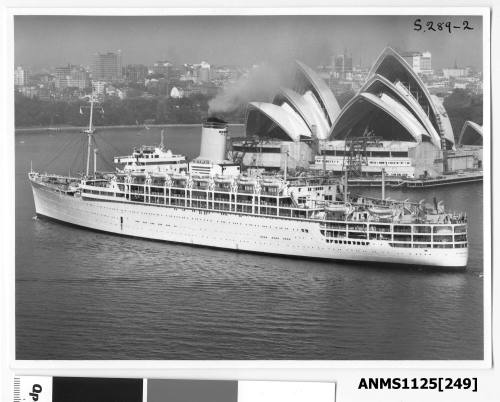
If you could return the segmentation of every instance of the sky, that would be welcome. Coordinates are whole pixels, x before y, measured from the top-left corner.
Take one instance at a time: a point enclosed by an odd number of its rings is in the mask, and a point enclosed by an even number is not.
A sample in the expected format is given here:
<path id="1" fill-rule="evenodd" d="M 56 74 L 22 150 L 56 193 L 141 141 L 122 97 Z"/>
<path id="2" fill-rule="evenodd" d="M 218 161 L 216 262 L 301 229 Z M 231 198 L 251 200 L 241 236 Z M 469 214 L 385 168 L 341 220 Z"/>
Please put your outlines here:
<path id="1" fill-rule="evenodd" d="M 123 64 L 150 64 L 158 60 L 170 60 L 176 63 L 197 63 L 203 60 L 216 65 L 226 64 L 248 66 L 264 62 L 280 64 L 298 58 L 312 66 L 330 63 L 332 55 L 342 53 L 345 49 L 352 54 L 354 64 L 369 67 L 387 45 L 400 50 L 431 51 L 433 68 L 452 67 L 456 62 L 458 66 L 471 66 L 482 69 L 482 28 L 481 17 L 415 16 L 306 16 L 15 16 L 14 28 L 15 64 L 37 69 L 64 65 L 68 63 L 90 65 L 93 53 L 122 50 Z M 447 32 L 418 32 L 414 30 L 414 20 L 420 17 L 424 26 L 427 20 L 440 21 L 451 21 L 453 25 L 462 25 L 463 20 L 468 20 L 473 30 L 454 30 L 451 34 Z"/>

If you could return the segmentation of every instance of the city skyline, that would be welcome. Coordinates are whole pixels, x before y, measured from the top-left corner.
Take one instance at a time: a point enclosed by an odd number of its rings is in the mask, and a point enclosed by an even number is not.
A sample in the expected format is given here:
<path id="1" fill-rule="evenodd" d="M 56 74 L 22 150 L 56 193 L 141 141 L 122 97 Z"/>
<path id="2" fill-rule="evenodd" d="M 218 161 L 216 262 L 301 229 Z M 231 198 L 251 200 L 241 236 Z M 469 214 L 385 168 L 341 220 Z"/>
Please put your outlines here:
<path id="1" fill-rule="evenodd" d="M 346 50 L 353 56 L 353 64 L 367 67 L 387 45 L 402 51 L 431 51 L 433 69 L 441 69 L 455 64 L 482 69 L 482 17 L 412 16 L 16 16 L 14 28 L 15 34 L 15 64 L 40 69 L 69 64 L 91 65 L 94 53 L 121 50 L 123 55 L 123 64 L 150 64 L 158 60 L 170 60 L 175 63 L 198 63 L 203 60 L 216 65 L 249 65 L 265 62 L 280 64 L 300 59 L 314 65 L 331 63 L 331 57 Z M 447 32 L 418 32 L 414 30 L 415 18 L 449 21 L 458 26 L 466 19 L 473 30 L 453 30 L 451 34 Z"/>

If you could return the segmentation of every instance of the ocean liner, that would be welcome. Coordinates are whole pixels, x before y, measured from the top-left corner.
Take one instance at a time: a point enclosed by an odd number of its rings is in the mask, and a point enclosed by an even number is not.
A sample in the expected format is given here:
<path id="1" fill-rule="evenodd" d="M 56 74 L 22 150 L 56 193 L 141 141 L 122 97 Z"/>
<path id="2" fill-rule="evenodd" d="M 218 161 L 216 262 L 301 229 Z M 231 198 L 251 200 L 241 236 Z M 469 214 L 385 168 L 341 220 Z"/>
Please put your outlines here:
<path id="1" fill-rule="evenodd" d="M 203 124 L 200 156 L 189 163 L 189 169 L 160 169 L 172 159 L 177 167 L 184 159 L 172 154 L 163 159 L 164 149 L 143 148 L 130 157 L 117 157 L 114 162 L 125 163 L 125 168 L 109 173 L 89 172 L 89 161 L 91 150 L 92 122 L 86 131 L 89 136 L 86 174 L 81 177 L 72 177 L 29 171 L 29 175 L 37 215 L 43 216 L 82 227 L 122 235 L 173 242 L 243 251 L 312 258 L 441 267 L 465 267 L 468 259 L 467 218 L 465 214 L 445 211 L 443 205 L 435 201 L 434 205 L 370 198 L 349 194 L 343 182 L 324 177 L 287 177 L 286 170 L 284 176 L 271 176 L 242 173 L 239 167 L 225 159 L 225 141 L 228 134 L 227 124 L 215 118 L 206 120 Z M 137 162 L 136 169 L 130 168 L 133 160 Z"/>

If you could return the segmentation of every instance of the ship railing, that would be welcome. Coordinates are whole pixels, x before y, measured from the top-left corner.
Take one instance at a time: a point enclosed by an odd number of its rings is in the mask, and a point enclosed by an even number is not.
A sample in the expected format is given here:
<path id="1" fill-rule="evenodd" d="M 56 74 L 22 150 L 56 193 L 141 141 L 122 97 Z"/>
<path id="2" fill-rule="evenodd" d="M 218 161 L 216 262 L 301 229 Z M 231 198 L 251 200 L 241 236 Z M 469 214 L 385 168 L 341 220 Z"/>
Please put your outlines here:
<path id="1" fill-rule="evenodd" d="M 280 209 L 279 214 L 279 216 L 288 217 L 292 217 L 293 215 L 293 214 L 292 210 L 287 208 L 282 208 L 284 209 Z"/>
<path id="2" fill-rule="evenodd" d="M 248 200 L 237 200 L 236 204 L 237 203 L 238 204 L 242 204 L 249 205 L 253 204 L 253 202 Z"/>
<path id="3" fill-rule="evenodd" d="M 30 172 L 29 175 L 30 177 L 34 178 L 36 177 L 42 179 L 44 178 L 49 179 L 65 180 L 74 181 L 80 181 L 81 177 L 66 176 L 62 175 L 54 174 L 42 173 L 34 172 Z"/>
<path id="4" fill-rule="evenodd" d="M 254 192 L 253 188 L 252 190 L 238 189 L 238 193 L 247 194 L 253 194 Z"/>

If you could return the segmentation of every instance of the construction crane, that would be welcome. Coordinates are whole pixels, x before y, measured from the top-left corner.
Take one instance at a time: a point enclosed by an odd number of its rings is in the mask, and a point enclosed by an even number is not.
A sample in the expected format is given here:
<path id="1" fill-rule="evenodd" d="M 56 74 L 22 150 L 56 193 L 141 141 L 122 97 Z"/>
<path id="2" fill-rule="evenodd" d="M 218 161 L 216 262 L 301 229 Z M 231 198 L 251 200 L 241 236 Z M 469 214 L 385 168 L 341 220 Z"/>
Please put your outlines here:
<path id="1" fill-rule="evenodd" d="M 368 145 L 372 145 L 379 146 L 381 138 L 368 133 L 359 137 L 348 137 L 345 141 L 345 147 L 343 163 L 343 171 L 350 177 L 358 177 L 362 175 L 362 167 L 367 165 L 368 161 L 368 155 L 366 149 Z"/>

